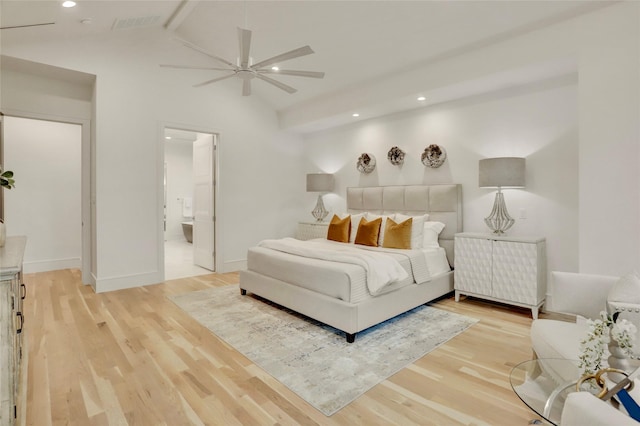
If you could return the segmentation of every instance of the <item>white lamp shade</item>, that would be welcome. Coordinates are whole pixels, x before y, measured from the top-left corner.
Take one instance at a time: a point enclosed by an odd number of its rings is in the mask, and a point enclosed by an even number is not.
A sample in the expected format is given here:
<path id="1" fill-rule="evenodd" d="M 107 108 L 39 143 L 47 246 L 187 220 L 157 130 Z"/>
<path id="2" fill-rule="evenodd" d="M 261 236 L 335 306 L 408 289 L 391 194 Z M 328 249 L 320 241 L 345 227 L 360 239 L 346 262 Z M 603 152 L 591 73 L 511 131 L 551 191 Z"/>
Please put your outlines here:
<path id="1" fill-rule="evenodd" d="M 479 162 L 479 187 L 497 187 L 501 188 L 506 187 L 517 188 L 521 188 L 525 186 L 525 158 L 511 157 L 504 157 L 502 158 L 495 158 L 481 159 Z"/>
<path id="2" fill-rule="evenodd" d="M 320 173 L 315 173 L 311 174 L 307 174 L 306 189 L 307 192 L 329 192 L 333 190 L 334 186 L 334 177 L 332 174 Z"/>

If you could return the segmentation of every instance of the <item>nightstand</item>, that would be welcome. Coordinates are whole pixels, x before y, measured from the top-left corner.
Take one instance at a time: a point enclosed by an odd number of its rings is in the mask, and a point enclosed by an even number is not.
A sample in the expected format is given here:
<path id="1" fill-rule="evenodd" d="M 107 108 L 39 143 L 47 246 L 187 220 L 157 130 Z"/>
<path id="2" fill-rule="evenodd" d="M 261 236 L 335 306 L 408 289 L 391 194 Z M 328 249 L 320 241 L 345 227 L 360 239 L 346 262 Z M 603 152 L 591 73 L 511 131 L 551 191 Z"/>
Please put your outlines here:
<path id="1" fill-rule="evenodd" d="M 326 238 L 329 224 L 329 222 L 299 222 L 297 227 L 296 238 L 300 240 L 307 240 L 317 238 Z"/>
<path id="2" fill-rule="evenodd" d="M 537 319 L 539 309 L 544 302 L 546 290 L 546 244 L 544 238 L 525 238 L 502 236 L 491 234 L 459 233 L 455 235 L 455 263 L 454 278 L 455 300 L 458 301 L 461 294 L 514 305 L 531 309 L 533 318 Z"/>

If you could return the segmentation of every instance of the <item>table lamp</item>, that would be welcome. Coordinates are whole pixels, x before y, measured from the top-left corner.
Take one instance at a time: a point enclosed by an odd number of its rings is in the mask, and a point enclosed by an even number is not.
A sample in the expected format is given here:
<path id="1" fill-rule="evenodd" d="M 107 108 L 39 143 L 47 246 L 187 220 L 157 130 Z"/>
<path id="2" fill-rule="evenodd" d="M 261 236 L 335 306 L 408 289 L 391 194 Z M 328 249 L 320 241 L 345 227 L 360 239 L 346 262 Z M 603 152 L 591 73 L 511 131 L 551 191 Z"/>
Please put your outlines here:
<path id="1" fill-rule="evenodd" d="M 495 234 L 502 235 L 506 231 L 512 227 L 515 221 L 508 213 L 502 192 L 502 188 L 523 188 L 525 185 L 525 158 L 509 157 L 493 158 L 483 159 L 479 161 L 479 187 L 486 188 L 498 188 L 495 199 L 493 208 L 489 216 L 484 219 L 485 223 Z"/>
<path id="2" fill-rule="evenodd" d="M 334 177 L 332 174 L 320 173 L 314 173 L 310 174 L 307 174 L 306 189 L 307 192 L 319 192 L 316 207 L 313 209 L 312 214 L 317 221 L 320 222 L 328 215 L 328 211 L 325 208 L 322 197 L 324 193 L 332 191 L 334 187 Z"/>

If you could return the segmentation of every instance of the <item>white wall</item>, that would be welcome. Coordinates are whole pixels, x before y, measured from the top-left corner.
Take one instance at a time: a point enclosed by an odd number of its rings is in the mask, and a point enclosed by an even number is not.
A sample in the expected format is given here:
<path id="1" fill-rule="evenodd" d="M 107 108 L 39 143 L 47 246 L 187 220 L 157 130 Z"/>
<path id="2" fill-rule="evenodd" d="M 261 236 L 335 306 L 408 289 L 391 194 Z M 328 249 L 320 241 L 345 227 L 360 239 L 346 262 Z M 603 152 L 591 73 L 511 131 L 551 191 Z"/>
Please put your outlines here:
<path id="1" fill-rule="evenodd" d="M 466 232 L 490 232 L 482 220 L 490 213 L 496 191 L 478 188 L 478 160 L 487 157 L 514 156 L 527 158 L 526 188 L 522 190 L 504 190 L 507 207 L 516 222 L 509 235 L 546 237 L 550 269 L 576 270 L 578 266 L 578 179 L 577 86 L 575 78 L 566 78 L 466 99 L 437 106 L 362 122 L 330 131 L 321 132 L 308 136 L 306 143 L 308 157 L 315 160 L 320 169 L 336 169 L 336 193 L 325 198 L 326 207 L 335 211 L 345 211 L 345 187 L 351 186 L 458 183 L 463 185 L 463 227 Z M 447 150 L 447 159 L 441 167 L 433 169 L 424 166 L 420 159 L 425 148 L 434 142 Z M 356 171 L 356 160 L 362 152 L 372 153 L 378 162 L 375 171 L 368 175 Z M 393 166 L 387 159 L 387 151 L 394 145 L 406 152 L 403 166 Z M 526 219 L 519 219 L 521 209 L 525 209 Z"/>
<path id="2" fill-rule="evenodd" d="M 3 47 L 3 54 L 96 75 L 95 102 L 95 155 L 96 291 L 105 291 L 160 282 L 164 274 L 160 248 L 163 242 L 162 219 L 163 176 L 161 123 L 179 123 L 181 128 L 208 129 L 220 135 L 218 155 L 220 165 L 217 216 L 219 251 L 217 255 L 220 272 L 242 268 L 246 263 L 246 249 L 262 239 L 293 234 L 302 202 L 298 194 L 304 190 L 304 179 L 291 179 L 305 174 L 301 153 L 300 137 L 279 131 L 277 117 L 270 107 L 254 96 L 246 98 L 239 95 L 242 86 L 213 85 L 200 89 L 193 89 L 194 81 L 178 70 L 163 70 L 157 66 L 168 59 L 179 60 L 172 52 L 177 48 L 167 32 L 153 28 L 157 45 L 138 44 L 139 31 L 117 33 L 106 51 L 92 48 L 90 36 L 79 40 L 68 40 L 62 45 L 45 41 L 12 49 Z M 24 108 L 39 108 L 35 101 Z"/>
<path id="3" fill-rule="evenodd" d="M 242 98 L 239 86 L 215 85 L 200 89 L 190 87 L 200 78 L 185 77 L 183 70 L 159 70 L 157 65 L 168 60 L 189 63 L 184 49 L 178 52 L 167 34 L 158 30 L 156 46 L 134 42 L 144 30 L 115 34 L 109 51 L 94 49 L 90 37 L 58 44 L 46 41 L 2 49 L 4 54 L 97 75 L 95 94 L 95 143 L 96 273 L 98 291 L 156 282 L 163 276 L 158 248 L 161 243 L 162 167 L 159 152 L 159 122 L 183 123 L 187 128 L 207 128 L 220 134 L 219 239 L 223 249 L 221 270 L 241 267 L 246 258 L 246 248 L 263 238 L 292 234 L 297 220 L 308 218 L 316 196 L 304 193 L 304 175 L 317 169 L 351 167 L 372 133 L 385 147 L 402 143 L 394 132 L 410 132 L 390 123 L 398 117 L 381 118 L 381 133 L 376 133 L 376 120 L 361 128 L 358 145 L 347 145 L 345 155 L 319 149 L 321 136 L 313 136 L 307 158 L 300 137 L 279 131 L 276 114 L 256 97 Z M 335 112 L 358 106 L 358 101 L 377 102 L 402 90 L 420 90 L 417 81 L 432 89 L 521 67 L 570 58 L 575 60 L 578 77 L 577 91 L 578 133 L 578 236 L 562 244 L 578 248 L 565 254 L 553 254 L 555 268 L 570 270 L 578 257 L 577 270 L 619 275 L 633 268 L 640 269 L 640 142 L 640 91 L 638 86 L 640 47 L 640 3 L 624 2 L 599 11 L 422 68 L 418 68 L 355 93 L 345 90 L 342 96 L 318 103 L 316 109 Z M 551 234 L 545 223 L 555 220 L 543 205 L 557 203 L 556 198 L 568 195 L 564 189 L 542 193 L 544 200 L 534 200 L 539 191 L 530 185 L 526 190 L 507 193 L 507 201 L 516 217 L 520 206 L 527 208 L 529 229 L 517 228 L 513 231 Z M 448 147 L 451 174 L 438 177 L 454 179 L 465 177 L 453 162 L 460 159 L 473 168 L 481 154 L 464 145 Z M 567 145 L 557 141 L 530 155 L 536 170 L 552 154 L 565 159 Z M 533 134 L 527 122 L 545 111 L 539 108 L 515 117 L 520 120 L 509 124 L 510 135 Z M 398 175 L 379 175 L 378 183 L 406 183 L 425 176 L 409 166 Z M 470 208 L 483 214 L 466 216 L 469 227 L 491 207 L 492 194 L 480 192 Z M 549 185 L 545 179 L 557 179 L 558 165 L 553 176 L 528 174 L 531 185 Z M 349 176 L 339 174 L 337 184 L 343 186 L 370 183 Z M 447 113 L 453 117 L 474 117 L 460 106 Z M 312 122 L 313 105 L 300 109 L 300 115 Z M 505 109 L 507 104 L 493 108 L 486 100 L 488 117 Z M 34 99 L 24 109 L 38 109 L 43 99 Z M 550 133 L 562 139 L 572 140 L 571 131 L 562 137 L 555 127 Z M 562 218 L 574 215 L 571 207 L 561 211 Z M 493 148 L 485 141 L 483 156 L 491 154 Z M 426 136 L 419 141 L 420 152 L 430 140 Z M 382 164 L 387 149 L 379 149 L 378 160 Z M 3 83 L 3 108 L 8 88 Z M 334 130 L 346 141 L 343 128 Z M 545 104 L 532 93 L 532 102 Z M 570 98 L 555 94 L 562 103 Z M 335 201 L 332 195 L 325 200 L 329 204 Z M 12 99 L 19 103 L 19 92 Z M 574 162 L 565 167 L 572 171 Z"/>
<path id="4" fill-rule="evenodd" d="M 183 232 L 181 222 L 192 219 L 183 216 L 183 201 L 185 197 L 189 197 L 193 202 L 193 169 L 192 165 L 193 157 L 193 147 L 192 142 L 181 140 L 167 140 L 165 143 L 165 162 L 167 166 L 167 228 L 165 232 L 165 238 L 168 240 L 179 240 L 186 241 Z"/>
<path id="5" fill-rule="evenodd" d="M 573 97 L 577 120 L 576 126 L 561 134 L 559 126 L 533 128 L 529 126 L 556 109 L 554 105 L 531 100 L 536 107 L 504 112 L 516 119 L 506 125 L 489 102 L 482 105 L 472 114 L 454 113 L 466 119 L 456 123 L 464 128 L 486 119 L 484 133 L 494 138 L 477 141 L 477 136 L 468 133 L 470 140 L 455 143 L 473 144 L 477 156 L 507 155 L 533 143 L 528 162 L 535 166 L 527 174 L 527 190 L 506 193 L 507 202 L 512 214 L 518 217 L 520 205 L 528 210 L 527 229 L 519 221 L 513 232 L 532 232 L 557 240 L 568 238 L 565 242 L 553 245 L 549 254 L 549 269 L 619 275 L 634 269 L 640 270 L 640 100 L 640 2 L 622 2 L 597 11 L 454 57 L 401 72 L 372 86 L 364 86 L 322 99 L 310 106 L 281 114 L 282 123 L 295 126 L 305 122 L 312 123 L 340 112 L 345 113 L 413 93 L 438 92 L 439 88 L 518 73 L 522 76 L 559 63 L 575 63 L 574 70 L 578 74 L 577 93 Z M 339 154 L 328 136 L 311 136 L 310 140 L 316 142 L 308 155 L 311 160 L 332 162 L 326 158 L 339 158 L 338 167 L 348 161 L 350 167 L 367 143 L 382 144 L 386 147 L 406 142 L 401 136 L 408 135 L 413 142 L 417 124 L 436 130 L 435 109 L 432 114 L 425 113 L 421 119 L 407 121 L 407 129 L 390 125 L 395 116 L 372 119 L 341 139 L 347 146 L 345 154 Z M 490 194 L 476 199 L 478 189 L 465 187 L 465 221 L 465 229 L 480 229 L 481 211 L 488 211 L 491 201 Z M 461 179 L 464 173 L 455 171 L 460 167 L 471 175 L 477 170 L 477 159 L 467 153 L 461 156 L 466 146 L 446 146 L 451 155 L 451 175 L 430 175 L 428 179 Z M 339 176 L 342 185 L 409 183 L 423 177 L 408 168 L 400 173 L 364 179 Z M 572 217 L 569 229 L 559 229 L 552 223 L 565 222 Z M 548 137 L 557 137 L 556 143 L 538 146 Z M 433 140 L 431 134 L 423 133 L 423 146 Z M 379 148 L 378 161 L 386 161 L 385 151 Z M 326 152 L 321 149 L 324 140 L 330 146 Z M 577 196 L 577 217 L 574 205 Z"/>
<path id="6" fill-rule="evenodd" d="M 81 250 L 81 126 L 70 124 L 10 117 L 5 117 L 4 138 L 4 162 L 7 168 L 15 172 L 16 186 L 13 190 L 5 190 L 5 219 L 8 235 L 27 235 L 28 244 L 24 261 L 24 268 L 27 273 L 68 268 L 80 268 Z"/>
<path id="7" fill-rule="evenodd" d="M 604 9 L 601 14 L 587 16 L 581 23 L 579 102 L 580 128 L 580 213 L 579 217 L 580 235 L 580 271 L 616 275 L 622 275 L 640 268 L 640 2 L 628 2 L 618 7 Z"/>

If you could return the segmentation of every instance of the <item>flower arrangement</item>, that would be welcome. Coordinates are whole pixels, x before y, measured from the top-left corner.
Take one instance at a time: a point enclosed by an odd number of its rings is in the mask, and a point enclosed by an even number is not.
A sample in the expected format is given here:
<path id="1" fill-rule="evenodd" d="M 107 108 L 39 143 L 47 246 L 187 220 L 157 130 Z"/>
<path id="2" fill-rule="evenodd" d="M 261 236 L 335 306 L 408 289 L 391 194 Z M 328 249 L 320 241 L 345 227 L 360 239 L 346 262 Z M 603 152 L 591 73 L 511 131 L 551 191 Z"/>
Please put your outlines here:
<path id="1" fill-rule="evenodd" d="M 9 189 L 15 187 L 15 180 L 13 179 L 14 173 L 11 171 L 3 171 L 1 166 L 0 169 L 0 187 L 3 187 Z"/>
<path id="2" fill-rule="evenodd" d="M 617 322 L 619 311 L 611 315 L 602 310 L 599 318 L 594 320 L 590 319 L 587 320 L 588 331 L 586 336 L 580 343 L 579 367 L 583 369 L 584 374 L 594 374 L 599 370 L 603 368 L 602 363 L 605 352 L 605 348 L 612 340 L 616 342 L 622 351 L 630 358 L 633 354 L 633 347 L 637 329 L 634 324 L 625 319 Z"/>

